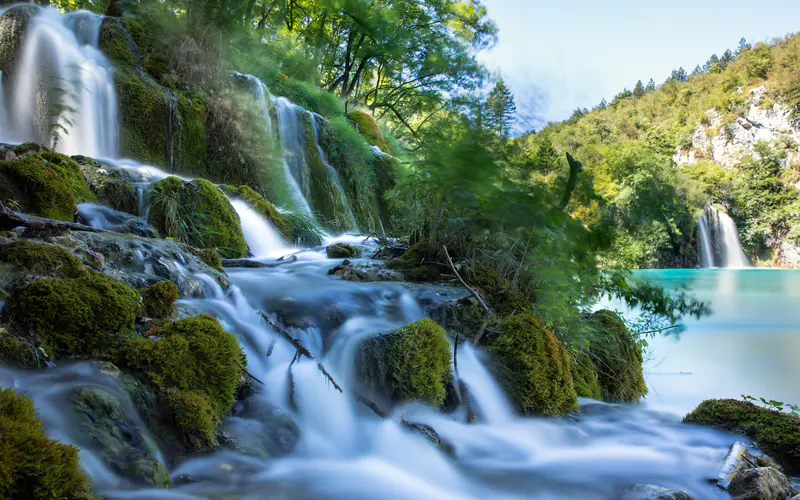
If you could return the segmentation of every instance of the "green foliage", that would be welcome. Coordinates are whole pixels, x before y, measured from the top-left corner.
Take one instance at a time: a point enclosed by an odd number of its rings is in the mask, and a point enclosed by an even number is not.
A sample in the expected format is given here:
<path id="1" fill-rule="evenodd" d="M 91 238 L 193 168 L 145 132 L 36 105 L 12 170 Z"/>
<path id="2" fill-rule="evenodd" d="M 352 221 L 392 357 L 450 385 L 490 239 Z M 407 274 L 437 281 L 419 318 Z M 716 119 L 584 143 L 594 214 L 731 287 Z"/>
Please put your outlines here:
<path id="1" fill-rule="evenodd" d="M 142 313 L 145 317 L 154 318 L 169 318 L 174 312 L 174 303 L 178 300 L 179 291 L 177 285 L 171 281 L 163 281 L 152 285 L 140 291 L 142 302 Z"/>
<path id="2" fill-rule="evenodd" d="M 437 265 L 431 264 L 424 264 L 423 260 L 432 248 L 425 242 L 420 242 L 409 248 L 401 257 L 393 258 L 386 263 L 387 268 L 400 271 L 405 279 L 412 281 L 435 281 L 439 279 L 440 273 Z"/>
<path id="3" fill-rule="evenodd" d="M 546 327 L 540 318 L 531 314 L 516 314 L 504 319 L 499 328 L 503 333 L 490 338 L 487 346 L 494 362 L 493 369 L 519 412 L 525 415 L 561 415 L 578 409 L 577 398 L 572 378 L 570 359 L 565 347 L 559 341 Z"/>
<path id="4" fill-rule="evenodd" d="M 310 247 L 322 245 L 324 236 L 313 217 L 309 215 L 299 212 L 288 212 L 282 214 L 287 223 L 291 227 L 292 241 L 299 245 Z"/>
<path id="5" fill-rule="evenodd" d="M 83 499 L 90 498 L 88 479 L 80 468 L 77 448 L 57 442 L 48 438 L 37 416 L 32 400 L 17 394 L 13 389 L 0 389 L 0 495 L 4 498 L 47 499 L 58 498 Z"/>
<path id="6" fill-rule="evenodd" d="M 625 324 L 618 314 L 608 310 L 601 310 L 594 313 L 591 318 L 593 333 L 589 338 L 588 355 L 595 367 L 603 401 L 616 402 L 636 402 L 647 393 L 647 389 L 642 370 L 643 359 L 642 352 L 643 346 L 635 335 L 629 331 Z"/>
<path id="7" fill-rule="evenodd" d="M 342 243 L 337 243 L 332 245 L 331 245 L 326 248 L 326 254 L 328 258 L 336 259 L 343 258 L 354 258 L 360 256 L 360 251 L 359 249 L 348 244 Z"/>
<path id="8" fill-rule="evenodd" d="M 32 274 L 62 278 L 78 278 L 88 274 L 88 270 L 84 265 L 82 260 L 76 257 L 64 248 L 53 245 L 28 241 L 17 241 L 6 247 L 0 248 L 0 261 L 8 262 Z"/>
<path id="9" fill-rule="evenodd" d="M 46 348 L 48 353 L 60 357 L 80 356 L 84 357 L 102 353 L 117 342 L 116 336 L 121 332 L 132 329 L 137 312 L 140 306 L 140 296 L 126 285 L 98 272 L 88 271 L 85 275 L 75 278 L 53 278 L 41 279 L 14 289 L 4 311 L 8 317 L 32 330 Z"/>
<path id="10" fill-rule="evenodd" d="M 170 177 L 151 186 L 150 198 L 152 205 L 149 214 L 148 222 L 162 234 L 196 247 L 208 249 L 217 249 L 224 258 L 239 258 L 248 255 L 248 248 L 242 232 L 239 219 L 228 199 L 215 185 L 204 179 L 197 179 L 187 183 L 175 177 Z"/>
<path id="11" fill-rule="evenodd" d="M 774 410 L 759 407 L 750 402 L 733 400 L 707 400 L 702 403 L 692 412 L 684 418 L 684 422 L 720 428 L 728 431 L 743 433 L 755 441 L 760 449 L 781 464 L 790 475 L 800 472 L 800 418 Z"/>
<path id="12" fill-rule="evenodd" d="M 240 366 L 245 366 L 244 356 L 235 337 L 224 331 L 216 319 L 206 314 L 185 319 L 157 328 L 152 338 L 138 338 L 132 341 L 126 350 L 125 359 L 129 367 L 141 372 L 167 402 L 172 412 L 174 421 L 194 448 L 200 450 L 212 446 L 214 429 L 233 404 L 236 391 L 239 384 Z"/>
<path id="13" fill-rule="evenodd" d="M 35 353 L 31 350 L 36 348 L 16 337 L 11 335 L 4 331 L 4 328 L 0 328 L 0 364 L 14 368 L 32 368 L 41 366 Z"/>
<path id="14" fill-rule="evenodd" d="M 427 318 L 392 331 L 366 340 L 360 347 L 357 364 L 361 381 L 368 387 L 389 390 L 394 400 L 400 401 L 423 400 L 436 407 L 441 407 L 444 403 L 446 395 L 446 385 L 451 375 L 451 362 L 450 345 L 445 336 L 444 330 L 432 320 Z"/>

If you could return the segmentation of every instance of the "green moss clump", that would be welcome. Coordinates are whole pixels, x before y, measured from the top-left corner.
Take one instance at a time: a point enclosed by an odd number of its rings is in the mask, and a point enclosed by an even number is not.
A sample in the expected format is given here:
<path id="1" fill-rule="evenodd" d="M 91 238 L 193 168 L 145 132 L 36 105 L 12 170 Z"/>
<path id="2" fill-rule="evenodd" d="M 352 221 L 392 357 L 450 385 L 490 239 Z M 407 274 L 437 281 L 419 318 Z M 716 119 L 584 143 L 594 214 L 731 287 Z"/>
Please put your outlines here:
<path id="1" fill-rule="evenodd" d="M 614 402 L 635 402 L 647 393 L 647 387 L 644 380 L 642 368 L 643 360 L 642 349 L 637 340 L 628 329 L 618 314 L 608 310 L 601 310 L 596 312 L 590 317 L 595 333 L 590 338 L 589 350 L 597 372 L 600 386 L 602 390 L 602 400 Z"/>
<path id="2" fill-rule="evenodd" d="M 369 145 L 376 146 L 386 153 L 390 153 L 389 146 L 372 115 L 364 111 L 356 111 L 346 114 L 347 118 L 356 124 L 358 131 Z"/>
<path id="3" fill-rule="evenodd" d="M 88 479 L 80 469 L 77 448 L 49 439 L 37 417 L 33 402 L 10 389 L 0 389 L 0 498 L 50 499 L 54 498 L 85 499 L 90 498 Z"/>
<path id="4" fill-rule="evenodd" d="M 129 66 L 133 66 L 137 64 L 137 57 L 134 51 L 133 42 L 120 19 L 111 17 L 105 17 L 101 24 L 99 43 L 99 48 L 110 59 L 119 65 Z"/>
<path id="5" fill-rule="evenodd" d="M 77 163 L 63 155 L 44 150 L 40 152 L 13 160 L 0 161 L 0 198 L 4 203 L 15 202 L 23 212 L 47 218 L 68 221 L 73 221 L 76 203 L 96 200 L 94 194 L 90 191 Z"/>
<path id="6" fill-rule="evenodd" d="M 175 157 L 175 165 L 178 171 L 201 175 L 206 172 L 206 154 L 207 150 L 206 131 L 206 122 L 207 108 L 205 102 L 198 97 L 187 93 L 178 93 L 177 110 L 179 133 L 177 133 L 178 147 L 178 153 Z"/>
<path id="7" fill-rule="evenodd" d="M 77 278 L 88 274 L 88 268 L 84 266 L 83 261 L 64 248 L 53 245 L 28 241 L 18 241 L 5 248 L 0 248 L 0 261 L 8 262 L 28 272 L 44 276 L 51 276 L 61 278 Z"/>
<path id="8" fill-rule="evenodd" d="M 603 393 L 600 385 L 598 373 L 589 353 L 583 350 L 574 353 L 571 361 L 572 371 L 572 376 L 576 393 L 578 396 L 598 400 L 603 400 Z"/>
<path id="9" fill-rule="evenodd" d="M 212 183 L 204 179 L 196 179 L 190 182 L 185 182 L 175 177 L 170 177 L 155 184 L 151 190 L 152 206 L 149 215 L 148 222 L 162 234 L 199 248 L 217 249 L 224 258 L 239 258 L 247 256 L 249 252 L 241 227 L 239 218 L 226 196 Z"/>
<path id="10" fill-rule="evenodd" d="M 324 240 L 324 236 L 313 217 L 307 214 L 299 212 L 288 212 L 281 215 L 290 226 L 292 236 L 291 241 L 298 245 L 309 247 L 321 246 Z"/>
<path id="11" fill-rule="evenodd" d="M 154 318 L 169 318 L 174 312 L 174 303 L 178 300 L 179 290 L 176 284 L 171 281 L 162 281 L 139 291 L 142 298 L 142 313 L 145 317 Z"/>
<path id="12" fill-rule="evenodd" d="M 784 467 L 789 474 L 800 474 L 800 418 L 784 413 L 760 407 L 749 402 L 726 399 L 721 400 L 706 400 L 684 418 L 684 422 L 714 427 L 733 432 L 743 433 L 756 442 L 760 450 L 767 454 Z"/>
<path id="13" fill-rule="evenodd" d="M 114 344 L 114 333 L 131 329 L 140 306 L 140 296 L 124 283 L 116 281 L 101 273 L 90 271 L 86 275 L 73 279 L 51 278 L 37 280 L 14 290 L 6 306 L 7 315 L 15 321 L 32 329 L 51 356 L 88 356 L 97 354 Z"/>
<path id="14" fill-rule="evenodd" d="M 436 407 L 442 407 L 446 397 L 446 386 L 451 374 L 450 366 L 451 362 L 450 345 L 445 336 L 444 330 L 432 320 L 427 318 L 384 334 L 367 339 L 360 347 L 357 362 L 360 379 L 365 386 L 378 389 L 389 390 L 393 399 L 399 401 L 421 400 L 426 401 Z"/>
<path id="15" fill-rule="evenodd" d="M 218 252 L 214 249 L 198 249 L 194 247 L 188 246 L 186 250 L 198 257 L 200 260 L 213 269 L 225 274 L 225 271 L 222 265 L 222 260 Z"/>
<path id="16" fill-rule="evenodd" d="M 118 68 L 115 72 L 115 82 L 119 103 L 120 131 L 120 151 L 122 155 L 146 163 L 163 167 L 167 166 L 168 138 L 166 131 L 170 118 L 169 104 L 165 91 L 148 76 L 124 69 Z"/>
<path id="17" fill-rule="evenodd" d="M 216 319 L 206 314 L 196 317 L 183 319 L 159 328 L 152 338 L 133 340 L 126 350 L 125 358 L 128 366 L 141 372 L 158 391 L 172 411 L 174 423 L 181 429 L 187 441 L 194 449 L 201 450 L 211 447 L 213 443 L 213 432 L 220 420 L 232 407 L 239 382 L 240 370 L 239 365 L 245 366 L 244 356 L 235 337 L 224 331 Z"/>
<path id="18" fill-rule="evenodd" d="M 531 305 L 529 300 L 521 293 L 515 290 L 509 280 L 495 269 L 482 265 L 473 265 L 466 270 L 465 279 L 469 284 L 478 288 L 482 291 L 486 299 L 499 316 L 522 313 L 530 309 Z"/>
<path id="19" fill-rule="evenodd" d="M 337 243 L 326 247 L 326 251 L 327 257 L 332 259 L 347 258 L 354 258 L 359 257 L 361 253 L 359 249 L 351 245 L 343 243 Z"/>
<path id="20" fill-rule="evenodd" d="M 438 266 L 431 264 L 423 264 L 423 260 L 429 251 L 428 246 L 425 242 L 419 242 L 411 247 L 400 257 L 389 260 L 386 264 L 387 268 L 400 271 L 405 279 L 418 282 L 439 280 L 440 275 Z"/>
<path id="21" fill-rule="evenodd" d="M 563 345 L 546 327 L 540 318 L 531 314 L 512 315 L 501 322 L 500 329 L 504 333 L 491 337 L 488 343 L 488 349 L 494 361 L 493 367 L 500 381 L 520 413 L 526 415 L 561 415 L 578 409 L 577 398 L 572 379 L 570 359 Z"/>
<path id="22" fill-rule="evenodd" d="M 5 334 L 0 335 L 0 365 L 3 365 L 15 368 L 30 368 L 39 366 L 36 356 L 19 338 Z"/>

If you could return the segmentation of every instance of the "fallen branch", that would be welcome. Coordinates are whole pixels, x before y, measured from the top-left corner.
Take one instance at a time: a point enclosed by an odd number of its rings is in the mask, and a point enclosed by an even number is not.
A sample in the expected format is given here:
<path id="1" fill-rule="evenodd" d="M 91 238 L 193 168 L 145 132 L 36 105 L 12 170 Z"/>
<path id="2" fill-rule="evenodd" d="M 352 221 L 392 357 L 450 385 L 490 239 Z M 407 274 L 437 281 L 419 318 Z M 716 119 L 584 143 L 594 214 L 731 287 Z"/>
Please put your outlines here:
<path id="1" fill-rule="evenodd" d="M 309 359 L 317 362 L 318 368 L 323 374 L 333 385 L 338 391 L 343 393 L 342 389 L 336 382 L 320 361 L 303 345 L 301 341 L 293 336 L 281 326 L 267 315 L 262 312 L 261 315 L 270 326 L 282 337 L 294 346 L 299 354 Z"/>
<path id="2" fill-rule="evenodd" d="M 388 413 L 381 409 L 377 404 L 365 397 L 361 395 L 356 395 L 357 401 L 367 407 L 375 413 L 378 417 L 382 418 L 386 418 L 389 416 Z"/>
<path id="3" fill-rule="evenodd" d="M 243 366 L 236 360 L 234 360 L 235 364 L 240 368 L 242 372 L 257 382 L 263 385 L 267 385 L 265 383 L 253 375 Z"/>
<path id="4" fill-rule="evenodd" d="M 478 345 L 488 324 L 492 314 L 491 308 L 487 305 L 479 293 L 467 284 L 458 272 L 448 251 L 445 245 L 443 246 L 444 252 L 448 262 L 449 266 L 457 278 L 463 286 L 471 295 L 477 299 L 481 306 L 485 309 L 486 313 L 484 320 L 473 341 L 474 345 Z"/>
<path id="5" fill-rule="evenodd" d="M 78 231 L 100 233 L 108 231 L 77 223 L 44 218 L 29 215 L 16 212 L 8 208 L 0 202 L 0 231 L 6 231 L 15 229 L 18 227 L 24 227 L 34 232 L 44 233 L 51 232 L 61 232 L 69 230 Z"/>
<path id="6" fill-rule="evenodd" d="M 276 268 L 280 266 L 296 262 L 298 259 L 296 255 L 293 255 L 288 258 L 271 262 L 263 262 L 247 259 L 222 259 L 222 266 L 226 268 Z"/>

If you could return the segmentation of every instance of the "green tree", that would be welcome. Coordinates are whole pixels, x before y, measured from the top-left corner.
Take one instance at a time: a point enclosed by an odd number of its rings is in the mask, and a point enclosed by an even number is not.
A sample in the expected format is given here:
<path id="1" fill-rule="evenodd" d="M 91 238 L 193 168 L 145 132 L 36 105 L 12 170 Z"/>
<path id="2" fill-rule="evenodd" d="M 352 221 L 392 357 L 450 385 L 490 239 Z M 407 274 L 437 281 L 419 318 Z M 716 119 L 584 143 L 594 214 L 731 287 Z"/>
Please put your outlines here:
<path id="1" fill-rule="evenodd" d="M 633 95 L 636 97 L 640 97 L 644 95 L 645 91 L 644 85 L 643 84 L 641 80 L 638 80 L 636 84 L 633 91 Z"/>
<path id="2" fill-rule="evenodd" d="M 490 92 L 483 109 L 483 124 L 487 129 L 495 132 L 503 136 L 508 136 L 516 114 L 516 106 L 514 101 L 514 97 L 501 77 Z"/>

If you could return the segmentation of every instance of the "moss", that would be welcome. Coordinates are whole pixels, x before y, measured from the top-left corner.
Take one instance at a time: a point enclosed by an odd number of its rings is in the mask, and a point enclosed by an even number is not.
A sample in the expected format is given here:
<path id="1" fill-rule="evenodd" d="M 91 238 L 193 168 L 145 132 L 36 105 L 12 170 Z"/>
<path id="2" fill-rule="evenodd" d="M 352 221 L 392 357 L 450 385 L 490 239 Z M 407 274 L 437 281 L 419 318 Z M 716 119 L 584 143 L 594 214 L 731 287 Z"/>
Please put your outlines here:
<path id="1" fill-rule="evenodd" d="M 239 382 L 240 370 L 239 365 L 245 366 L 244 356 L 235 337 L 224 331 L 216 319 L 206 314 L 196 317 L 184 319 L 157 329 L 152 338 L 134 340 L 127 349 L 125 355 L 128 366 L 141 372 L 167 402 L 173 414 L 173 420 L 194 448 L 200 450 L 211 446 L 213 431 L 233 404 Z"/>
<path id="2" fill-rule="evenodd" d="M 240 258 L 248 255 L 248 247 L 242 231 L 240 221 L 228 198 L 212 183 L 204 179 L 196 179 L 187 183 L 175 177 L 171 177 L 155 183 L 151 189 L 152 206 L 149 215 L 148 222 L 162 234 L 199 248 L 217 249 L 224 258 Z"/>
<path id="3" fill-rule="evenodd" d="M 194 247 L 188 246 L 186 250 L 198 257 L 200 260 L 213 269 L 225 274 L 225 271 L 222 265 L 222 260 L 218 252 L 214 249 L 198 249 Z"/>
<path id="4" fill-rule="evenodd" d="M 466 281 L 471 285 L 480 289 L 487 300 L 499 316 L 522 313 L 530 309 L 531 305 L 529 300 L 521 293 L 514 288 L 509 280 L 495 269 L 482 265 L 473 265 L 466 269 L 464 276 Z"/>
<path id="5" fill-rule="evenodd" d="M 602 400 L 614 402 L 635 402 L 647 393 L 647 387 L 644 380 L 642 368 L 643 361 L 642 348 L 617 313 L 607 310 L 601 310 L 594 313 L 591 317 L 591 322 L 595 332 L 590 338 L 589 350 L 597 372 L 602 394 Z"/>
<path id="6" fill-rule="evenodd" d="M 405 280 L 421 282 L 438 280 L 440 276 L 438 266 L 431 264 L 424 264 L 423 262 L 429 251 L 427 243 L 423 242 L 419 242 L 411 247 L 400 257 L 389 260 L 386 264 L 387 268 L 400 271 Z"/>
<path id="7" fill-rule="evenodd" d="M 361 253 L 359 249 L 348 244 L 342 243 L 337 243 L 326 247 L 326 253 L 328 258 L 336 259 L 343 258 L 354 258 L 358 257 Z"/>
<path id="8" fill-rule="evenodd" d="M 546 327 L 540 318 L 531 314 L 517 314 L 509 317 L 502 321 L 499 328 L 503 333 L 489 339 L 488 348 L 493 360 L 493 367 L 499 379 L 519 412 L 525 415 L 561 415 L 578 409 L 577 398 L 572 379 L 570 359 L 563 345 Z"/>
<path id="9" fill-rule="evenodd" d="M 139 295 L 128 286 L 101 273 L 90 271 L 86 275 L 73 279 L 51 278 L 37 280 L 14 290 L 6 306 L 7 315 L 18 323 L 33 330 L 50 355 L 65 357 L 95 355 L 114 344 L 114 334 L 132 328 L 140 303 Z"/>
<path id="10" fill-rule="evenodd" d="M 376 194 L 384 231 L 390 231 L 391 212 L 389 200 L 389 196 L 395 186 L 395 167 L 397 163 L 396 159 L 392 157 L 384 155 L 375 155 L 372 163 L 374 169 L 378 187 Z"/>
<path id="11" fill-rule="evenodd" d="M 590 398 L 596 400 L 603 400 L 603 394 L 599 380 L 598 372 L 589 354 L 585 351 L 581 350 L 573 354 L 571 361 L 572 371 L 572 376 L 576 393 L 580 397 Z"/>
<path id="12" fill-rule="evenodd" d="M 119 104 L 120 136 L 120 155 L 146 163 L 163 167 L 167 167 L 168 139 L 167 129 L 170 118 L 170 111 L 166 92 L 147 76 L 125 69 L 118 68 L 115 74 L 115 83 Z"/>
<path id="13" fill-rule="evenodd" d="M 282 214 L 283 217 L 291 227 L 292 236 L 291 241 L 298 245 L 313 247 L 322 245 L 324 240 L 324 236 L 313 217 L 307 214 L 296 212 L 288 212 Z"/>
<path id="14" fill-rule="evenodd" d="M 31 368 L 39 366 L 38 360 L 36 356 L 26 344 L 18 338 L 7 334 L 2 334 L 0 337 L 0 365 L 8 366 L 14 368 Z"/>
<path id="15" fill-rule="evenodd" d="M 179 117 L 177 139 L 178 143 L 175 161 L 175 167 L 181 172 L 192 173 L 200 175 L 206 172 L 206 153 L 207 149 L 206 132 L 206 120 L 207 110 L 205 102 L 196 96 L 185 93 L 178 93 L 177 102 L 177 116 Z"/>
<path id="16" fill-rule="evenodd" d="M 0 199 L 5 203 L 12 201 L 17 203 L 23 212 L 43 217 L 72 222 L 77 203 L 97 200 L 89 189 L 77 163 L 62 155 L 44 150 L 44 151 L 13 160 L 0 161 Z"/>
<path id="17" fill-rule="evenodd" d="M 355 111 L 347 114 L 347 118 L 356 124 L 358 131 L 369 145 L 376 146 L 386 153 L 391 153 L 388 144 L 378 126 L 374 118 L 368 112 L 362 111 Z"/>
<path id="18" fill-rule="evenodd" d="M 133 66 L 137 64 L 138 59 L 133 42 L 120 19 L 111 17 L 107 17 L 102 20 L 100 32 L 99 43 L 100 50 L 110 59 L 118 65 Z"/>
<path id="19" fill-rule="evenodd" d="M 22 156 L 26 156 L 30 154 L 37 153 L 42 153 L 46 148 L 40 144 L 35 142 L 27 142 L 22 144 L 21 144 L 14 147 L 14 151 L 16 155 Z"/>
<path id="20" fill-rule="evenodd" d="M 142 298 L 142 313 L 145 317 L 154 318 L 169 318 L 174 312 L 174 303 L 178 300 L 179 291 L 177 285 L 171 281 L 162 281 L 139 291 Z"/>
<path id="21" fill-rule="evenodd" d="M 41 423 L 38 418 L 32 401 L 10 389 L 0 389 L 0 498 L 50 499 L 55 498 L 89 499 L 88 479 L 80 468 L 77 448 L 57 442 L 48 438 Z"/>
<path id="22" fill-rule="evenodd" d="M 708 400 L 703 402 L 692 412 L 684 418 L 684 422 L 714 427 L 733 432 L 742 433 L 755 441 L 760 449 L 781 464 L 789 474 L 800 474 L 800 418 L 784 413 L 760 407 L 749 402 L 723 399 L 724 400 Z"/>
<path id="23" fill-rule="evenodd" d="M 139 194 L 137 188 L 128 178 L 126 174 L 118 169 L 110 168 L 96 160 L 79 155 L 70 158 L 78 164 L 92 192 L 97 198 L 99 202 L 116 210 L 138 216 L 139 210 Z"/>
<path id="24" fill-rule="evenodd" d="M 18 241 L 5 248 L 0 247 L 0 261 L 8 262 L 30 273 L 45 276 L 51 276 L 61 278 L 75 278 L 87 275 L 88 270 L 81 260 L 65 249 L 54 245 L 25 241 Z"/>
<path id="25" fill-rule="evenodd" d="M 392 399 L 398 401 L 424 400 L 436 407 L 442 407 L 446 397 L 446 386 L 451 374 L 450 366 L 451 362 L 450 345 L 445 336 L 444 330 L 432 320 L 427 318 L 387 333 L 367 339 L 360 347 L 357 362 L 360 378 L 363 384 L 370 388 L 387 390 L 391 393 Z"/>

